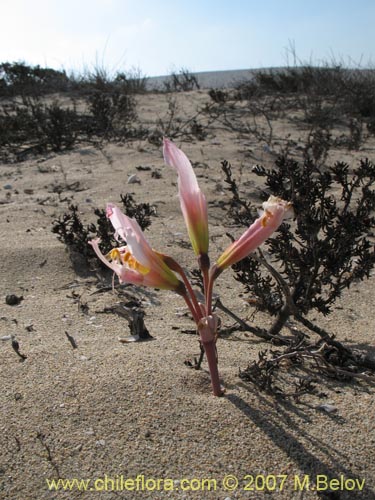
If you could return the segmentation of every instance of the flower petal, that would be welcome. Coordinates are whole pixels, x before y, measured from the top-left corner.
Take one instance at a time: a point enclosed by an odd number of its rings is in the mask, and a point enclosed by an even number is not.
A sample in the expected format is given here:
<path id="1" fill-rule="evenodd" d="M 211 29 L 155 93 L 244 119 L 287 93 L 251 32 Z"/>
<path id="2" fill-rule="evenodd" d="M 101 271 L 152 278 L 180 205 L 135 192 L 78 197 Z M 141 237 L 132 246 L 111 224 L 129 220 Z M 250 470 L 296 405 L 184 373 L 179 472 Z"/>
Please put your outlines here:
<path id="1" fill-rule="evenodd" d="M 159 255 L 153 250 L 145 237 L 143 232 L 136 220 L 129 217 L 122 213 L 120 209 L 115 204 L 107 204 L 107 214 L 118 236 L 126 242 L 126 245 L 132 255 L 142 268 L 146 269 L 149 272 L 143 272 L 143 285 L 165 289 L 169 289 L 182 292 L 183 286 L 176 276 Z"/>
<path id="2" fill-rule="evenodd" d="M 140 285 L 143 283 L 143 275 L 135 271 L 128 269 L 124 266 L 115 262 L 109 262 L 101 251 L 99 247 L 100 240 L 99 238 L 89 241 L 89 242 L 98 257 L 106 266 L 114 271 L 118 277 L 120 282 L 121 283 L 125 282 Z"/>
<path id="3" fill-rule="evenodd" d="M 221 271 L 230 266 L 238 262 L 247 256 L 268 239 L 272 234 L 281 224 L 284 218 L 288 216 L 291 212 L 291 204 L 275 196 L 270 196 L 267 202 L 262 203 L 264 211 L 260 216 L 245 232 L 241 237 L 230 245 L 219 258 L 216 263 L 216 267 Z"/>
<path id="4" fill-rule="evenodd" d="M 164 147 L 163 148 L 164 159 L 167 165 L 174 167 L 178 171 L 179 179 L 179 185 L 183 185 L 183 189 L 191 193 L 198 192 L 199 190 L 199 186 L 191 163 L 185 154 L 178 148 L 177 148 L 173 142 L 164 137 L 163 142 Z"/>
<path id="5" fill-rule="evenodd" d="M 178 183 L 180 202 L 182 211 L 193 248 L 197 255 L 207 254 L 209 245 L 208 228 L 208 215 L 206 198 L 200 189 L 192 166 L 186 155 L 169 140 L 165 138 L 164 143 L 163 151 L 166 164 L 175 168 L 178 173 Z"/>

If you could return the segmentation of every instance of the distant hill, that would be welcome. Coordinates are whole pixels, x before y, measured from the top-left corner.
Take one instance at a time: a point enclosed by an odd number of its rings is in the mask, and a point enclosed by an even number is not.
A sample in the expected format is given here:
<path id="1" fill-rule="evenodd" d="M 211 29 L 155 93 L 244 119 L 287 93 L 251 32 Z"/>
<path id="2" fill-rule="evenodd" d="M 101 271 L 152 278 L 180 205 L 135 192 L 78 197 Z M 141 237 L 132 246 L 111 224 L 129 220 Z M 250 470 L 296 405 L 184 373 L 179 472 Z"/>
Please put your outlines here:
<path id="1" fill-rule="evenodd" d="M 197 79 L 199 84 L 202 89 L 213 88 L 230 88 L 241 82 L 251 80 L 257 72 L 268 72 L 287 71 L 288 67 L 269 67 L 265 68 L 259 68 L 235 70 L 198 72 L 191 72 Z M 171 75 L 163 75 L 165 76 L 147 77 L 146 85 L 149 90 L 156 89 L 164 90 L 164 83 L 171 79 Z M 375 70 L 371 68 L 345 68 L 338 66 L 335 68 L 315 66 L 318 69 L 337 69 L 352 74 L 359 73 L 363 75 L 369 74 L 370 76 Z M 293 71 L 302 71 L 306 68 L 314 68 L 314 66 L 302 66 L 292 67 Z M 181 72 L 176 72 L 178 76 Z"/>
<path id="2" fill-rule="evenodd" d="M 241 70 L 212 71 L 204 72 L 191 72 L 197 78 L 201 88 L 228 88 L 244 80 L 248 80 L 252 78 L 255 72 L 259 71 L 259 69 L 245 69 Z M 164 82 L 167 82 L 170 78 L 169 74 L 164 76 L 150 77 L 147 80 L 147 85 L 149 89 L 162 89 L 164 86 Z M 266 68 L 266 70 L 277 69 L 279 68 Z"/>

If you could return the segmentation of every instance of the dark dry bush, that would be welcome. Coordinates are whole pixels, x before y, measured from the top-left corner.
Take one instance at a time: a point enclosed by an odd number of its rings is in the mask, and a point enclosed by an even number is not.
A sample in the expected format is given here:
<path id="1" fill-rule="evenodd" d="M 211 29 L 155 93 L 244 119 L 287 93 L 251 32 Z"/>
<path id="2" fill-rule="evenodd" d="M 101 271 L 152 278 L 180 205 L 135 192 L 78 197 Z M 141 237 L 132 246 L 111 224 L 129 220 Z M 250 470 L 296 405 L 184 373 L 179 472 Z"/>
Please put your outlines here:
<path id="1" fill-rule="evenodd" d="M 334 67 L 305 65 L 307 66 L 303 66 L 289 67 L 278 70 L 261 70 L 256 73 L 254 78 L 255 84 L 262 92 L 267 94 L 276 92 L 283 94 L 310 93 L 327 97 L 331 96 L 342 90 L 346 74 L 346 70 L 339 66 Z"/>
<path id="2" fill-rule="evenodd" d="M 117 73 L 114 79 L 114 84 L 120 84 L 120 88 L 123 93 L 130 94 L 142 94 L 147 92 L 147 77 L 142 74 L 140 70 L 134 70 L 127 73 L 121 72 Z"/>
<path id="3" fill-rule="evenodd" d="M 131 218 L 135 218 L 142 229 L 143 230 L 147 229 L 151 224 L 152 220 L 152 216 L 156 216 L 156 208 L 148 203 L 136 203 L 132 195 L 130 193 L 125 195 L 120 195 L 121 200 L 124 208 L 124 212 Z"/>
<path id="4" fill-rule="evenodd" d="M 349 98 L 350 104 L 365 114 L 372 110 L 374 105 L 374 91 L 373 87 L 375 76 L 375 70 L 347 69 L 340 65 L 332 66 L 325 65 L 321 66 L 302 65 L 276 69 L 260 70 L 255 72 L 250 80 L 240 82 L 236 87 L 238 99 L 247 99 L 255 96 L 276 95 L 292 96 L 297 94 L 314 95 L 326 98 L 335 98 L 339 97 L 342 103 Z"/>
<path id="5" fill-rule="evenodd" d="M 190 91 L 195 89 L 199 89 L 200 87 L 197 77 L 193 74 L 186 68 L 182 68 L 178 73 L 172 72 L 169 78 L 169 80 L 164 83 L 164 87 L 167 92 L 181 92 Z"/>
<path id="6" fill-rule="evenodd" d="M 367 124 L 367 129 L 370 135 L 371 135 L 375 136 L 375 114 Z"/>
<path id="7" fill-rule="evenodd" d="M 0 97 L 19 96 L 31 96 L 35 97 L 58 92 L 75 92 L 82 95 L 95 91 L 104 92 L 113 92 L 118 91 L 124 94 L 133 94 L 146 92 L 147 88 L 147 79 L 138 68 L 125 72 L 118 72 L 112 76 L 103 68 L 98 67 L 91 71 L 86 71 L 82 74 L 72 74 L 68 76 L 65 71 L 60 71 L 49 68 L 41 68 L 39 65 L 35 66 L 30 66 L 22 62 L 11 63 L 7 62 L 0 64 Z"/>
<path id="8" fill-rule="evenodd" d="M 72 148 L 80 134 L 80 130 L 82 126 L 81 119 L 74 106 L 70 108 L 61 108 L 57 102 L 50 104 L 42 103 L 38 98 L 24 97 L 21 104 L 13 104 L 4 105 L 0 113 L 0 155 L 4 160 L 12 154 L 18 159 L 22 159 L 25 152 L 42 153 L 49 150 L 56 151 Z"/>
<path id="9" fill-rule="evenodd" d="M 262 254 L 250 256 L 234 266 L 237 280 L 243 284 L 247 292 L 256 297 L 258 307 L 278 317 L 270 331 L 273 335 L 277 334 L 290 316 L 301 317 L 313 309 L 325 315 L 331 312 L 333 305 L 344 289 L 348 288 L 355 282 L 368 278 L 375 264 L 375 248 L 370 234 L 375 229 L 375 165 L 367 159 L 361 161 L 351 174 L 347 163 L 339 162 L 332 167 L 321 169 L 311 160 L 300 163 L 280 156 L 273 169 L 266 169 L 260 166 L 255 167 L 254 172 L 259 176 L 264 177 L 267 188 L 262 195 L 264 199 L 273 194 L 293 203 L 295 218 L 293 222 L 283 223 L 273 237 L 267 240 L 265 247 L 271 259 L 267 261 Z M 254 221 L 254 208 L 242 201 L 228 164 L 222 165 L 233 196 L 229 214 L 236 223 L 247 226 Z"/>
<path id="10" fill-rule="evenodd" d="M 307 137 L 303 152 L 304 159 L 307 160 L 312 159 L 316 165 L 323 165 L 327 159 L 330 148 L 332 144 L 331 132 L 324 127 L 313 127 Z"/>
<path id="11" fill-rule="evenodd" d="M 2 63 L 0 67 L 0 96 L 12 97 L 11 101 L 3 101 L 0 108 L 0 158 L 5 161 L 23 160 L 30 154 L 39 154 L 51 150 L 56 152 L 71 148 L 78 141 L 121 140 L 147 137 L 147 131 L 135 128 L 133 124 L 137 118 L 136 102 L 132 94 L 141 89 L 145 90 L 146 78 L 142 78 L 139 71 L 129 74 L 119 73 L 112 79 L 100 68 L 77 79 L 73 74 L 70 78 L 64 73 L 47 68 L 31 67 L 23 63 Z M 50 92 L 58 92 L 72 91 L 86 99 L 86 111 L 78 111 L 74 99 L 71 98 L 72 106 L 62 106 L 56 101 L 50 102 L 40 97 Z"/>
<path id="12" fill-rule="evenodd" d="M 87 97 L 88 108 L 92 116 L 87 119 L 89 126 L 88 133 L 91 135 L 101 136 L 106 139 L 110 139 L 114 138 L 118 140 L 124 139 L 131 134 L 131 126 L 137 117 L 135 99 L 131 96 L 126 94 L 122 94 L 118 91 L 106 92 L 96 91 Z"/>
<path id="13" fill-rule="evenodd" d="M 12 147 L 13 145 L 25 143 L 27 140 L 32 138 L 35 133 L 34 122 L 30 112 L 25 106 L 17 106 L 9 104 L 2 107 L 0 111 L 0 148 L 7 147 Z"/>
<path id="14" fill-rule="evenodd" d="M 50 104 L 34 97 L 24 97 L 21 104 L 4 104 L 0 109 L 0 155 L 3 160 L 14 157 L 18 160 L 22 160 L 27 153 L 42 153 L 51 150 L 57 152 L 72 148 L 78 140 L 89 141 L 93 139 L 118 140 L 144 136 L 146 132 L 141 129 L 134 129 L 133 124 L 137 117 L 136 110 L 136 103 L 133 97 L 117 92 L 110 93 L 95 92 L 88 97 L 88 112 L 78 112 L 74 100 L 72 107 L 63 107 L 56 100 Z"/>
<path id="15" fill-rule="evenodd" d="M 84 225 L 79 215 L 78 206 L 73 204 L 68 207 L 68 212 L 64 213 L 63 215 L 53 222 L 52 232 L 55 233 L 60 241 L 65 244 L 69 251 L 77 252 L 83 256 L 87 261 L 94 256 L 93 250 L 87 242 L 91 239 L 90 235 L 96 230 L 96 226 L 92 225 Z"/>
<path id="16" fill-rule="evenodd" d="M 194 119 L 193 119 L 190 126 L 190 134 L 197 139 L 203 142 L 206 138 L 208 133 L 205 127 Z"/>
<path id="17" fill-rule="evenodd" d="M 223 95 L 213 88 L 209 93 L 213 102 L 206 109 L 206 113 L 230 130 L 245 134 L 254 135 L 263 142 L 272 141 L 272 122 L 279 117 L 287 118 L 313 133 L 321 130 L 331 133 L 334 126 L 345 127 L 347 131 L 345 140 L 351 149 L 358 149 L 367 138 L 363 133 L 363 127 L 367 127 L 369 134 L 373 134 L 375 115 L 375 70 L 346 69 L 340 66 L 328 67 L 301 66 L 273 70 L 255 71 L 250 80 L 240 82 L 233 92 L 227 92 Z M 264 116 L 271 131 L 268 140 L 257 120 L 259 116 Z"/>
<path id="18" fill-rule="evenodd" d="M 56 234 L 59 240 L 66 245 L 67 249 L 71 252 L 80 254 L 88 265 L 91 261 L 96 256 L 89 242 L 92 238 L 101 238 L 100 248 L 104 254 L 108 253 L 113 247 L 118 246 L 118 242 L 114 239 L 114 230 L 112 225 L 106 215 L 105 211 L 101 209 L 95 209 L 94 212 L 97 218 L 96 223 L 86 225 L 82 221 L 79 214 L 78 206 L 73 204 L 68 207 L 68 211 L 52 223 L 52 232 Z M 154 207 L 146 203 L 137 204 L 131 194 L 121 195 L 121 199 L 124 213 L 130 217 L 135 218 L 143 231 L 151 225 L 151 218 L 156 215 L 156 211 Z"/>
<path id="19" fill-rule="evenodd" d="M 229 96 L 228 92 L 218 89 L 210 89 L 208 93 L 211 99 L 217 104 L 224 103 L 228 100 Z"/>
<path id="20" fill-rule="evenodd" d="M 50 105 L 42 105 L 40 102 L 32 106 L 32 116 L 36 133 L 43 150 L 51 149 L 56 152 L 71 148 L 75 143 L 79 135 L 80 124 L 80 120 L 75 108 L 63 108 L 58 105 L 59 104 L 55 102 Z"/>
<path id="21" fill-rule="evenodd" d="M 38 96 L 49 93 L 62 92 L 68 90 L 69 79 L 65 72 L 56 70 L 49 68 L 42 68 L 38 65 L 34 67 L 29 66 L 22 62 L 15 63 L 4 63 L 0 64 L 0 97 L 6 97 L 19 95 L 24 96 Z"/>

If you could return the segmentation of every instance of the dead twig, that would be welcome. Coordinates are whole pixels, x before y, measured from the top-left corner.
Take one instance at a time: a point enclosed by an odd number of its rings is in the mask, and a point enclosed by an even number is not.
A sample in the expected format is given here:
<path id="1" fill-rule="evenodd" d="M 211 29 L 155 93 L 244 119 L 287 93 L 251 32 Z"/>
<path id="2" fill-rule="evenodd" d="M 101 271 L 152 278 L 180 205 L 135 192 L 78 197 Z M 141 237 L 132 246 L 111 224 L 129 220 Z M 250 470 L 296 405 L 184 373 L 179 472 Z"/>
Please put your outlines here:
<path id="1" fill-rule="evenodd" d="M 50 448 L 47 442 L 46 442 L 44 434 L 40 432 L 37 433 L 37 438 L 40 442 L 46 451 L 47 453 L 47 459 L 57 474 L 58 478 L 62 478 L 61 477 L 60 471 L 58 465 L 54 459 Z"/>
<path id="2" fill-rule="evenodd" d="M 19 343 L 14 336 L 12 336 L 12 340 L 11 344 L 13 349 L 20 358 L 21 358 L 24 362 L 27 358 L 28 357 L 20 352 L 20 348 Z"/>
<path id="3" fill-rule="evenodd" d="M 77 349 L 78 347 L 78 346 L 74 338 L 66 331 L 65 330 L 65 334 L 71 345 L 73 349 Z"/>

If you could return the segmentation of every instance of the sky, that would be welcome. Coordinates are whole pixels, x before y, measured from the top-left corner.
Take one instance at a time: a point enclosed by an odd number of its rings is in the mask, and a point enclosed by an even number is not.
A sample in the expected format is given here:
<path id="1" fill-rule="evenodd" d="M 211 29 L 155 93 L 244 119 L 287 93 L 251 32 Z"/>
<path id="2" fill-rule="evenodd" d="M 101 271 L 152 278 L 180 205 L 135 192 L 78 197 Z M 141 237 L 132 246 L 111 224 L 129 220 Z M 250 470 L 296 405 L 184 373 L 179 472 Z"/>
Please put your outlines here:
<path id="1" fill-rule="evenodd" d="M 335 61 L 345 65 L 373 66 L 375 58 L 375 0 L 367 0 L 153 0 L 0 0 L 1 27 L 0 32 L 0 62 L 24 61 L 29 64 L 69 71 L 93 70 L 97 66 L 113 73 L 137 69 L 145 76 L 165 75 L 184 68 L 194 72 L 274 67 L 294 63 L 292 47 L 299 61 L 317 64 Z"/>

